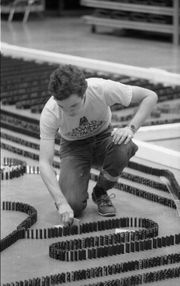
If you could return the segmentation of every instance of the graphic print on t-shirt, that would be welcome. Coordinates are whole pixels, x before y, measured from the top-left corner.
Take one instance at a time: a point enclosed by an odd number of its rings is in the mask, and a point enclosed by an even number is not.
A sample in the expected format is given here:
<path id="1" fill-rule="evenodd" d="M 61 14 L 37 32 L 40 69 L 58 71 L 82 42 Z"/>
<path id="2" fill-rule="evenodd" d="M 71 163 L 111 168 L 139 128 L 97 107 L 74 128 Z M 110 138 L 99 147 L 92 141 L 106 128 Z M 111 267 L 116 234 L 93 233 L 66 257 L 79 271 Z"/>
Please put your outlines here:
<path id="1" fill-rule="evenodd" d="M 85 136 L 86 137 L 92 135 L 102 127 L 103 121 L 99 121 L 95 120 L 88 121 L 87 117 L 83 116 L 84 117 L 80 118 L 79 126 L 76 128 L 72 129 L 72 131 L 67 133 L 66 136 L 80 138 Z"/>

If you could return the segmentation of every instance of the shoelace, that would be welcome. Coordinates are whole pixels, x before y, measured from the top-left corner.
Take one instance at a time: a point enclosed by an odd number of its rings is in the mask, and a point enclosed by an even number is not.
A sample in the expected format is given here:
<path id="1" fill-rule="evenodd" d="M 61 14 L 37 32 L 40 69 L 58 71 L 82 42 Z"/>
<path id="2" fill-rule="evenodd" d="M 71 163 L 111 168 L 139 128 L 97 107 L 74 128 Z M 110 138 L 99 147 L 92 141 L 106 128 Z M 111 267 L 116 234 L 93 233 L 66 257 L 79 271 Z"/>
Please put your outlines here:
<path id="1" fill-rule="evenodd" d="M 111 198 L 112 199 L 116 197 L 117 196 L 113 193 L 112 192 L 109 196 L 107 195 L 101 196 L 101 198 L 99 200 L 101 206 L 108 205 L 108 206 L 112 206 Z"/>

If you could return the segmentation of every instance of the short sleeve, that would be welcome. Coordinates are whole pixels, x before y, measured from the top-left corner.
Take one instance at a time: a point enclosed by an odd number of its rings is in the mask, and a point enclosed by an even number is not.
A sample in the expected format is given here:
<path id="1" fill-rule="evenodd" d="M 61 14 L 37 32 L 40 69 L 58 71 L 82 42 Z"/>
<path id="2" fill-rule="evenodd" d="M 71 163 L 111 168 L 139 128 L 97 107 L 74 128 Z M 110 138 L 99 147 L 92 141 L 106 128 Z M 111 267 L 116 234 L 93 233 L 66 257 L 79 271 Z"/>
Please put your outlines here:
<path id="1" fill-rule="evenodd" d="M 40 138 L 43 139 L 48 139 L 50 140 L 55 139 L 56 133 L 58 128 L 57 123 L 57 121 L 55 115 L 49 110 L 45 107 L 42 112 L 41 114 L 40 121 Z"/>
<path id="2" fill-rule="evenodd" d="M 110 80 L 104 80 L 104 85 L 103 83 L 104 89 L 104 95 L 106 103 L 109 106 L 111 106 L 117 103 L 119 103 L 123 105 L 123 106 L 127 106 L 130 104 L 132 97 L 132 86 L 123 84 L 122 83 Z"/>

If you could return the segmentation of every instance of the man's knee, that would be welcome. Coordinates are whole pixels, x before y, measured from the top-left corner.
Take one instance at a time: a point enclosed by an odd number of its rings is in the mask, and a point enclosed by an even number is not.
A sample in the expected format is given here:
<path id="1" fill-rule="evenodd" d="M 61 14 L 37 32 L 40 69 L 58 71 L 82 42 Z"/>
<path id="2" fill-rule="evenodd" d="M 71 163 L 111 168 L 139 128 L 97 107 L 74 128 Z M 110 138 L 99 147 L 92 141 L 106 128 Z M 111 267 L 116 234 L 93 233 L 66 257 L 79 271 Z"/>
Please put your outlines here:
<path id="1" fill-rule="evenodd" d="M 131 141 L 127 144 L 122 143 L 121 145 L 117 145 L 115 146 L 114 159 L 117 163 L 118 161 L 122 163 L 123 162 L 128 163 L 129 159 L 133 156 L 134 156 L 136 152 L 138 149 L 137 145 L 133 142 Z"/>
<path id="2" fill-rule="evenodd" d="M 110 175 L 115 176 L 115 177 L 120 175 L 124 168 L 127 167 L 129 161 L 132 156 L 134 156 L 138 148 L 136 144 L 133 144 L 135 143 L 131 141 L 127 144 L 122 143 L 121 145 L 115 144 L 112 146 L 112 150 L 111 151 L 108 155 L 107 159 L 105 163 L 104 168 Z"/>

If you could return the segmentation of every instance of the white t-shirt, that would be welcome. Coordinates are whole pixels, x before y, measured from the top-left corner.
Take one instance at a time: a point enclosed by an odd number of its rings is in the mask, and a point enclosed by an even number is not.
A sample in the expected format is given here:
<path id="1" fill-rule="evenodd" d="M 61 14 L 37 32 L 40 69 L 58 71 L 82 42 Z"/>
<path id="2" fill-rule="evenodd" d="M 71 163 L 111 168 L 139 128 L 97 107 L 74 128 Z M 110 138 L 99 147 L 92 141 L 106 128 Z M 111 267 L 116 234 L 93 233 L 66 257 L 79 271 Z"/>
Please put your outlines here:
<path id="1" fill-rule="evenodd" d="M 84 107 L 81 113 L 75 116 L 68 116 L 58 105 L 52 95 L 45 105 L 42 111 L 40 119 L 40 137 L 43 139 L 55 139 L 56 133 L 59 132 L 62 137 L 68 141 L 79 140 L 87 138 L 98 134 L 107 128 L 111 122 L 111 113 L 110 106 L 114 105 L 115 103 L 119 103 L 124 106 L 128 106 L 130 104 L 132 96 L 132 86 L 126 85 L 115 81 L 102 79 L 103 78 L 88 78 L 87 81 L 88 86 L 86 91 Z"/>

